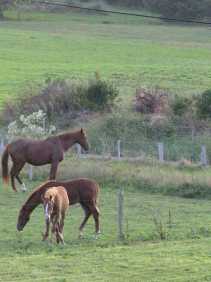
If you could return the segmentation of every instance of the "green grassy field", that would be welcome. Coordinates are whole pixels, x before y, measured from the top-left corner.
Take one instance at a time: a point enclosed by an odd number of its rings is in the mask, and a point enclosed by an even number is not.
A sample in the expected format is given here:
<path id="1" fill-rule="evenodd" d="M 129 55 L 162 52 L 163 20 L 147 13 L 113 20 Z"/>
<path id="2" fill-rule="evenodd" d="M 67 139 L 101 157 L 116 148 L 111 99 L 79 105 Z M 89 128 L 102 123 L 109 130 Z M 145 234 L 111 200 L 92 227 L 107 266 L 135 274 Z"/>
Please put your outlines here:
<path id="1" fill-rule="evenodd" d="M 67 179 L 84 176 L 96 179 L 101 184 L 100 203 L 102 233 L 96 241 L 93 235 L 94 226 L 91 218 L 87 225 L 82 239 L 78 239 L 78 227 L 84 215 L 79 207 L 71 207 L 65 225 L 65 246 L 58 246 L 41 242 L 41 233 L 44 227 L 43 211 L 41 205 L 33 213 L 30 221 L 22 233 L 15 231 L 18 211 L 29 193 L 13 193 L 11 187 L 7 189 L 0 184 L 0 281 L 119 281 L 211 281 L 211 207 L 210 203 L 211 195 L 210 168 L 203 168 L 195 164 L 185 167 L 177 163 L 160 166 L 153 158 L 142 162 L 127 162 L 87 160 L 79 160 L 73 156 L 63 161 L 59 169 L 58 179 Z M 171 92 L 186 95 L 203 91 L 211 86 L 211 40 L 209 27 L 174 25 L 122 16 L 100 15 L 71 12 L 67 13 L 25 12 L 21 13 L 21 20 L 17 20 L 16 13 L 11 11 L 6 14 L 10 19 L 0 23 L 0 63 L 2 67 L 0 85 L 0 109 L 6 101 L 23 94 L 26 85 L 33 83 L 40 83 L 48 77 L 67 77 L 75 79 L 88 79 L 93 77 L 95 71 L 99 71 L 102 78 L 111 79 L 119 89 L 125 107 L 129 105 L 128 101 L 134 95 L 136 87 L 157 85 L 166 88 Z M 125 240 L 119 241 L 117 237 L 117 194 L 120 187 L 124 189 L 124 226 Z M 34 172 L 34 181 L 25 183 L 31 190 L 47 178 L 47 169 L 37 168 Z M 162 241 L 160 231 L 161 227 L 166 239 Z M 99 122 L 103 117 L 97 117 L 95 121 Z"/>
<path id="2" fill-rule="evenodd" d="M 13 19 L 2 22 L 0 28 L 0 63 L 3 68 L 0 85 L 0 107 L 6 99 L 22 94 L 23 90 L 28 83 L 42 81 L 49 76 L 53 77 L 92 78 L 95 71 L 99 71 L 101 77 L 113 80 L 120 90 L 122 97 L 131 97 L 136 87 L 157 85 L 169 89 L 172 93 L 187 94 L 200 92 L 211 87 L 211 69 L 210 65 L 211 53 L 211 40 L 209 34 L 209 27 L 195 26 L 178 26 L 152 21 L 148 22 L 138 18 L 121 16 L 86 14 L 73 12 L 62 14 L 37 13 L 23 12 L 21 16 L 22 21 L 16 20 L 16 12 L 9 12 L 7 16 Z"/>
<path id="3" fill-rule="evenodd" d="M 210 267 L 211 263 L 211 207 L 209 197 L 209 193 L 204 195 L 203 199 L 199 199 L 196 193 L 195 198 L 174 197 L 165 195 L 165 190 L 156 191 L 156 183 L 163 183 L 163 187 L 173 187 L 176 180 L 179 184 L 190 182 L 205 185 L 203 181 L 209 182 L 210 169 L 204 170 L 199 168 L 189 169 L 183 169 L 172 166 L 157 166 L 134 164 L 123 162 L 80 160 L 74 158 L 65 160 L 59 170 L 59 178 L 69 178 L 83 176 L 96 178 L 101 184 L 101 189 L 99 205 L 101 212 L 101 228 L 102 234 L 95 241 L 93 234 L 94 229 L 93 220 L 90 219 L 84 231 L 84 239 L 78 239 L 78 227 L 83 217 L 82 209 L 78 206 L 70 208 L 65 224 L 65 246 L 58 246 L 48 243 L 41 242 L 41 233 L 44 227 L 44 217 L 41 205 L 35 209 L 28 224 L 22 233 L 16 232 L 16 224 L 18 211 L 29 193 L 14 193 L 10 187 L 6 188 L 1 185 L 0 194 L 0 281 L 99 281 L 210 281 L 211 277 Z M 124 188 L 124 226 L 125 240 L 119 242 L 117 228 L 117 194 L 119 186 Z M 38 167 L 33 176 L 38 180 L 26 183 L 30 190 L 40 184 L 46 178 L 47 168 L 41 171 Z M 155 223 L 155 219 L 161 222 L 167 240 L 161 240 L 159 229 Z M 150 179 L 152 186 L 143 187 Z M 133 185 L 132 178 L 136 179 L 139 184 Z"/>

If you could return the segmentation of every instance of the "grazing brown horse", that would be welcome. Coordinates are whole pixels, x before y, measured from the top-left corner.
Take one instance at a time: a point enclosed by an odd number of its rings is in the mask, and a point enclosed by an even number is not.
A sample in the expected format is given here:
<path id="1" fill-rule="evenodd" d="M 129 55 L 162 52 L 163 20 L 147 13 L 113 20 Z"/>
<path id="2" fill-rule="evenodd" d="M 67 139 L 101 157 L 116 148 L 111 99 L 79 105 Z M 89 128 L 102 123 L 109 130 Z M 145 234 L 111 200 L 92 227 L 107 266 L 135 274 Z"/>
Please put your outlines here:
<path id="1" fill-rule="evenodd" d="M 54 187 L 47 189 L 47 190 L 42 197 L 43 204 L 44 208 L 46 226 L 46 230 L 43 236 L 43 240 L 47 239 L 49 235 L 49 230 L 51 222 L 52 223 L 52 227 L 51 229 L 52 235 L 55 235 L 57 243 L 62 242 L 60 243 L 64 244 L 63 231 L 65 215 L 68 209 L 69 205 L 69 199 L 65 188 L 61 186 L 57 186 L 59 187 Z"/>
<path id="2" fill-rule="evenodd" d="M 80 236 L 82 235 L 82 231 L 89 217 L 92 215 L 94 219 L 95 223 L 95 229 L 96 235 L 100 234 L 99 223 L 99 210 L 97 206 L 97 199 L 99 191 L 99 186 L 94 180 L 86 179 L 82 178 L 64 182 L 58 181 L 48 181 L 44 183 L 33 191 L 21 208 L 19 213 L 17 225 L 17 230 L 22 231 L 24 227 L 29 220 L 32 212 L 38 205 L 42 203 L 42 197 L 48 188 L 53 187 L 61 186 L 66 189 L 69 200 L 70 206 L 79 202 L 85 213 L 85 217 L 81 224 L 79 228 Z"/>
<path id="3" fill-rule="evenodd" d="M 86 152 L 89 148 L 89 147 L 85 132 L 82 128 L 81 130 L 73 132 L 50 137 L 44 140 L 19 139 L 7 145 L 3 153 L 2 158 L 2 171 L 3 181 L 7 184 L 9 180 L 8 171 L 8 159 L 10 154 L 13 164 L 10 173 L 11 177 L 11 181 L 13 190 L 17 192 L 15 185 L 15 177 L 25 190 L 25 184 L 20 180 L 19 174 L 26 162 L 32 165 L 39 166 L 47 164 L 51 164 L 49 179 L 51 180 L 56 179 L 56 174 L 59 162 L 63 161 L 64 152 L 68 150 L 73 144 L 77 143 L 81 145 Z"/>

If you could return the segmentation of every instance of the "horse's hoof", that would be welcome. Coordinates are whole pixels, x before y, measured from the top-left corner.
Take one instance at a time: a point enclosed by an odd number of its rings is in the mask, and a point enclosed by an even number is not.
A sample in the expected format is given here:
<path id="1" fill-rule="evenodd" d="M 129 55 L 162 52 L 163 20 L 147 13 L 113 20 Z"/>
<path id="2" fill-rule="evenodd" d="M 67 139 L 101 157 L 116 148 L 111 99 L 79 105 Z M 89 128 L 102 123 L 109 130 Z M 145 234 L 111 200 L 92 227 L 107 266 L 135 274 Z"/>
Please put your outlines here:
<path id="1" fill-rule="evenodd" d="M 94 238 L 97 239 L 98 239 L 98 236 L 101 235 L 101 232 L 99 231 L 95 233 Z"/>
<path id="2" fill-rule="evenodd" d="M 43 233 L 41 233 L 42 237 L 42 241 L 46 241 L 48 237 L 49 236 Z"/>
<path id="3" fill-rule="evenodd" d="M 83 232 L 81 230 L 78 236 L 79 239 L 82 239 L 83 237 Z"/>
<path id="4" fill-rule="evenodd" d="M 26 184 L 22 184 L 21 192 L 22 190 L 22 192 L 26 192 L 27 190 L 26 186 L 24 185 Z"/>

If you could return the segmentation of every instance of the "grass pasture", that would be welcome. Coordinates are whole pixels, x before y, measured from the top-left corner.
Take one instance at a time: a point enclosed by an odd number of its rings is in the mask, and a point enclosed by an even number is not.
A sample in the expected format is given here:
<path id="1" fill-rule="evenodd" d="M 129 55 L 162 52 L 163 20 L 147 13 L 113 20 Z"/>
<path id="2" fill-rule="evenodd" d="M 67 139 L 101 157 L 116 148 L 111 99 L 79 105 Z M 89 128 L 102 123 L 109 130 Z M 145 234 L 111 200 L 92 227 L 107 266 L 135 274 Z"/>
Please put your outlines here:
<path id="1" fill-rule="evenodd" d="M 65 239 L 66 243 L 64 247 L 41 242 L 41 235 L 44 225 L 43 211 L 41 206 L 35 209 L 28 224 L 20 234 L 15 230 L 18 210 L 27 196 L 24 192 L 14 193 L 11 188 L 1 187 L 0 192 L 0 281 L 114 281 L 210 281 L 211 249 L 210 245 L 211 235 L 211 208 L 209 194 L 202 199 L 196 198 L 187 198 L 175 196 L 169 196 L 164 192 L 143 188 L 142 184 L 135 186 L 124 178 L 134 170 L 133 178 L 137 177 L 137 182 L 151 179 L 151 184 L 162 181 L 160 175 L 167 175 L 163 186 L 172 186 L 176 178 L 181 183 L 191 179 L 192 171 L 169 166 L 157 166 L 153 167 L 128 163 L 110 162 L 71 159 L 71 162 L 66 159 L 60 168 L 60 177 L 66 178 L 68 170 L 70 177 L 79 177 L 79 174 L 87 176 L 91 175 L 101 183 L 100 203 L 101 217 L 101 229 L 102 233 L 96 241 L 93 236 L 93 219 L 89 220 L 84 232 L 84 239 L 78 239 L 78 227 L 83 216 L 81 207 L 71 207 L 65 223 Z M 121 184 L 124 189 L 124 224 L 125 240 L 119 241 L 117 237 L 117 189 Z M 195 182 L 203 185 L 205 178 L 209 179 L 210 170 L 195 169 Z M 34 177 L 38 174 L 40 178 L 32 182 L 27 182 L 27 186 L 31 189 L 40 184 L 41 180 L 47 177 L 37 172 L 39 168 Z M 161 223 L 167 239 L 161 241 L 159 229 L 155 223 L 155 219 Z M 115 176 L 117 181 L 110 175 L 111 171 Z"/>
<path id="2" fill-rule="evenodd" d="M 16 12 L 8 12 L 7 16 L 13 19 L 1 23 L 0 30 L 0 64 L 5 67 L 1 74 L 0 91 L 0 106 L 2 106 L 5 100 L 21 95 L 26 84 L 42 81 L 49 76 L 53 77 L 92 78 L 95 71 L 99 71 L 101 77 L 113 80 L 120 89 L 121 94 L 124 99 L 133 95 L 135 87 L 157 85 L 168 89 L 172 92 L 182 95 L 201 92 L 211 86 L 211 68 L 209 62 L 211 58 L 211 40 L 209 35 L 210 31 L 209 27 L 184 25 L 178 26 L 136 18 L 123 16 L 87 14 L 72 12 L 61 14 L 57 13 L 25 12 L 21 13 L 21 20 L 17 20 Z"/>
<path id="3" fill-rule="evenodd" d="M 99 281 L 125 281 L 129 282 L 140 281 L 160 282 L 167 281 L 211 281 L 211 169 L 201 167 L 197 164 L 185 166 L 178 163 L 158 164 L 153 158 L 138 162 L 86 159 L 79 159 L 71 154 L 60 164 L 58 179 L 67 179 L 84 176 L 96 179 L 101 184 L 100 203 L 102 233 L 96 241 L 93 235 L 94 226 L 91 218 L 85 229 L 83 239 L 78 239 L 78 227 L 84 214 L 79 206 L 71 207 L 65 223 L 65 246 L 58 246 L 41 242 L 41 235 L 44 225 L 43 211 L 41 206 L 35 209 L 28 224 L 20 234 L 16 230 L 17 214 L 28 193 L 14 193 L 10 187 L 6 188 L 0 182 L 0 281 L 8 282 L 19 281 L 80 281 L 84 282 Z M 0 63 L 2 67 L 0 85 L 0 110 L 6 101 L 22 96 L 27 84 L 43 82 L 47 77 L 69 77 L 75 79 L 88 79 L 93 77 L 95 71 L 99 71 L 101 77 L 113 81 L 120 91 L 123 107 L 127 109 L 136 87 L 145 86 L 159 86 L 179 95 L 188 95 L 201 92 L 211 87 L 211 40 L 209 27 L 189 25 L 176 25 L 130 17 L 81 13 L 74 11 L 66 13 L 30 12 L 22 12 L 18 21 L 16 12 L 10 10 L 7 14 L 8 19 L 0 23 Z M 117 194 L 120 187 L 124 189 L 124 227 L 125 239 L 121 241 L 117 239 Z M 34 169 L 34 181 L 25 183 L 31 190 L 47 178 L 48 167 Z M 190 144 L 182 140 L 182 150 Z M 97 123 L 105 116 L 95 118 Z M 163 234 L 166 240 L 160 240 Z M 23 175 L 26 180 L 26 169 Z"/>

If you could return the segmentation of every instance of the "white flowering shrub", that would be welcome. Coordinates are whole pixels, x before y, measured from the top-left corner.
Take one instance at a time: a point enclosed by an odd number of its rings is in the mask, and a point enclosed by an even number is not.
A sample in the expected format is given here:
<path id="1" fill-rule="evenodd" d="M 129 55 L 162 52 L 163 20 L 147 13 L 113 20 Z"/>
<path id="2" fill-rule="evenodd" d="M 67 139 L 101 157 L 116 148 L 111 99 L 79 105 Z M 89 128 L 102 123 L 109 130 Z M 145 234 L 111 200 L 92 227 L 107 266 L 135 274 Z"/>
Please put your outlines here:
<path id="1" fill-rule="evenodd" d="M 56 127 L 52 125 L 47 126 L 46 123 L 47 116 L 46 113 L 41 110 L 38 111 L 26 116 L 25 115 L 21 115 L 16 121 L 11 122 L 8 126 L 8 131 L 7 136 L 10 141 L 20 137 L 21 137 L 43 138 L 50 135 L 56 131 Z"/>

